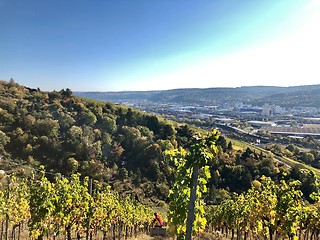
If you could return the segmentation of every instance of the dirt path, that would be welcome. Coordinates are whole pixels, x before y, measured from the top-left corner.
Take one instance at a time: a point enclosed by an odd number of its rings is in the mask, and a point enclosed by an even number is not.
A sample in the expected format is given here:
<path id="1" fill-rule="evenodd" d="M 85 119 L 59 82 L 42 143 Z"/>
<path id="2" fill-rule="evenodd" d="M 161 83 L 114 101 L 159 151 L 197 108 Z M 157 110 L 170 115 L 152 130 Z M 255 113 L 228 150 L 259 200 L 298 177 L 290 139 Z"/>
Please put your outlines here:
<path id="1" fill-rule="evenodd" d="M 145 234 L 137 236 L 137 238 L 132 238 L 128 240 L 169 240 L 172 238 L 166 237 L 168 238 L 160 237 L 152 237 L 148 235 Z"/>

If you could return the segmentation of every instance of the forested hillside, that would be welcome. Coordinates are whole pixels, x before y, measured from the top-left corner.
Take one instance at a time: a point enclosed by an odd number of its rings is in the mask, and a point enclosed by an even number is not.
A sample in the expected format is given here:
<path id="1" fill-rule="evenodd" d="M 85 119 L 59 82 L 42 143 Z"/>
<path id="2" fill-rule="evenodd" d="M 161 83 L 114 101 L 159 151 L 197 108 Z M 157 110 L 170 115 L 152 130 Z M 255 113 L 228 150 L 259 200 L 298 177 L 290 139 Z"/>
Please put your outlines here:
<path id="1" fill-rule="evenodd" d="M 72 96 L 72 92 L 68 89 L 57 92 L 46 92 L 21 86 L 13 82 L 1 82 L 0 89 L 0 153 L 2 157 L 2 167 L 7 169 L 11 166 L 27 164 L 35 168 L 40 164 L 44 165 L 47 172 L 58 173 L 68 176 L 78 171 L 84 176 L 105 181 L 125 180 L 130 179 L 134 180 L 136 185 L 147 190 L 136 194 L 143 197 L 158 196 L 163 198 L 167 197 L 171 168 L 163 159 L 162 150 L 175 147 L 179 142 L 184 141 L 184 133 L 180 128 L 176 128 L 171 124 L 154 116 L 135 111 L 131 109 L 107 103 L 88 101 Z M 127 185 L 123 184 L 119 186 L 115 184 L 121 190 L 131 190 L 131 180 Z"/>
<path id="2" fill-rule="evenodd" d="M 124 194 L 128 193 L 140 201 L 146 200 L 157 203 L 168 200 L 168 193 L 173 181 L 174 164 L 164 157 L 163 151 L 181 146 L 188 149 L 194 132 L 186 125 L 179 125 L 152 115 L 118 105 L 83 99 L 73 96 L 72 91 L 68 89 L 57 92 L 43 92 L 38 89 L 31 89 L 12 82 L 1 82 L 0 87 L 0 169 L 10 172 L 15 171 L 21 175 L 28 175 L 32 169 L 37 169 L 40 164 L 44 165 L 49 179 L 57 173 L 67 176 L 79 172 L 83 176 L 107 182 L 116 190 Z M 241 192 L 250 188 L 253 180 L 258 179 L 263 175 L 271 177 L 274 181 L 295 179 L 299 179 L 302 183 L 301 188 L 306 199 L 316 187 L 314 173 L 307 174 L 296 167 L 290 169 L 273 159 L 273 155 L 254 151 L 250 149 L 233 148 L 233 144 L 220 135 L 217 142 L 219 151 L 216 162 L 210 163 L 211 178 L 207 185 L 209 190 L 205 197 L 208 203 L 216 203 L 228 197 L 231 192 Z"/>
<path id="3" fill-rule="evenodd" d="M 271 103 L 275 105 L 286 107 L 290 108 L 299 106 L 300 107 L 315 107 L 319 108 L 320 106 L 320 89 L 304 89 L 306 90 L 301 90 L 293 92 L 290 92 L 280 93 L 257 100 L 257 104 L 262 105 L 267 102 L 267 103 Z"/>

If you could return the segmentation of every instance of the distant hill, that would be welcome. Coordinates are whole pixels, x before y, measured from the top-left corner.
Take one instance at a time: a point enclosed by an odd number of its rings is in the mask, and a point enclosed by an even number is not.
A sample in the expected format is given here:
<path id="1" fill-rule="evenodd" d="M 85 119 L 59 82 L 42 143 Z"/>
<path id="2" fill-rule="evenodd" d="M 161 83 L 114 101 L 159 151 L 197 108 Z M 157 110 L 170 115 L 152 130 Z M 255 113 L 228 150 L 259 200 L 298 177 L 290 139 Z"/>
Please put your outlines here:
<path id="1" fill-rule="evenodd" d="M 297 106 L 304 107 L 314 107 L 319 108 L 320 106 L 320 88 L 303 88 L 296 91 L 290 91 L 274 94 L 273 95 L 258 99 L 256 101 L 257 104 L 262 105 L 265 103 L 268 103 L 285 107 L 299 107 Z"/>
<path id="2" fill-rule="evenodd" d="M 180 89 L 157 91 L 148 91 L 104 92 L 74 92 L 75 95 L 97 100 L 114 102 L 118 103 L 123 102 L 148 101 L 153 102 L 163 102 L 185 104 L 223 104 L 227 102 L 243 102 L 249 104 L 261 106 L 265 103 L 279 105 L 285 107 L 301 106 L 316 107 L 320 107 L 320 85 L 307 85 L 305 86 L 284 87 L 264 86 L 241 87 L 237 88 L 214 88 L 200 89 L 196 88 L 190 89 Z"/>

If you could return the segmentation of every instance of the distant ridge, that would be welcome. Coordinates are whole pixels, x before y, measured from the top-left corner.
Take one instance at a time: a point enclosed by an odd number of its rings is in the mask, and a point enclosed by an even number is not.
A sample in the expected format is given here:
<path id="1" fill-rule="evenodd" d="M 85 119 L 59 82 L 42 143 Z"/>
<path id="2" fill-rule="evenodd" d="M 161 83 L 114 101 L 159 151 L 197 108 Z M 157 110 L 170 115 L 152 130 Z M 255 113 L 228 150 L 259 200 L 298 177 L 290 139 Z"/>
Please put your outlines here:
<path id="1" fill-rule="evenodd" d="M 248 86 L 232 88 L 205 88 L 177 89 L 153 91 L 133 91 L 111 92 L 74 92 L 75 95 L 102 101 L 108 101 L 117 103 L 122 102 L 143 101 L 186 104 L 220 104 L 228 102 L 241 102 L 254 105 L 261 106 L 266 103 L 279 105 L 285 107 L 301 106 L 308 107 L 320 107 L 320 84 L 316 85 L 306 85 L 286 87 L 266 86 Z"/>

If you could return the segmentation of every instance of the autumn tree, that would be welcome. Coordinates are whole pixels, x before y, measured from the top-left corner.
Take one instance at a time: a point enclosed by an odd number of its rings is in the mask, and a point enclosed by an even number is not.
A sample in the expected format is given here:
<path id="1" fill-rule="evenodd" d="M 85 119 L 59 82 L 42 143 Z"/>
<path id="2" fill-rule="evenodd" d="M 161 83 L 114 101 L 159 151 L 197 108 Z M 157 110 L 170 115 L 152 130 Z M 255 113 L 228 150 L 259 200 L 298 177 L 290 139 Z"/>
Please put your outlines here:
<path id="1" fill-rule="evenodd" d="M 219 136 L 218 131 L 214 131 L 209 135 L 204 137 L 200 135 L 193 136 L 192 143 L 188 151 L 181 148 L 170 151 L 167 152 L 167 156 L 173 161 L 177 168 L 174 186 L 170 193 L 169 218 L 175 226 L 179 239 L 183 239 L 190 240 L 193 233 L 193 227 L 203 228 L 205 224 L 201 223 L 201 216 L 204 212 L 200 199 L 203 193 L 207 191 L 206 187 L 207 179 L 210 178 L 210 173 L 208 163 L 214 159 L 216 155 L 216 148 L 215 144 Z M 196 222 L 196 226 L 194 226 L 195 220 L 195 206 L 197 215 Z M 196 207 L 196 202 L 197 198 L 199 201 Z"/>

